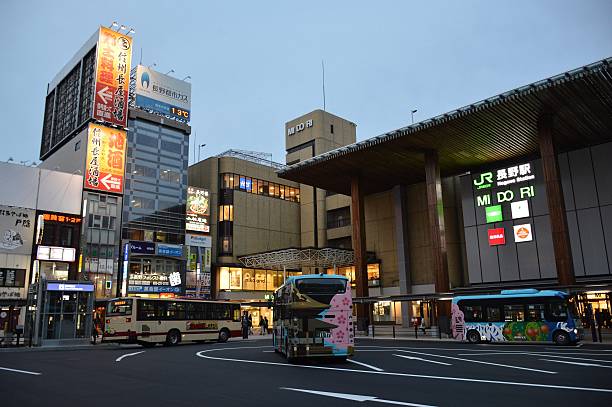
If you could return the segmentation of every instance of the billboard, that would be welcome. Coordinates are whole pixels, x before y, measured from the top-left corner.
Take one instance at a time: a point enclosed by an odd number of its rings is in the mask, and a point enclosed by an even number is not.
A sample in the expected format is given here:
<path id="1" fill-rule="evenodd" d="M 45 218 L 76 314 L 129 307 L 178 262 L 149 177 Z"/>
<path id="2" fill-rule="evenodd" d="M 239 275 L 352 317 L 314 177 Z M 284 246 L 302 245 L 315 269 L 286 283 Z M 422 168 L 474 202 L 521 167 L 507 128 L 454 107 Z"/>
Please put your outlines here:
<path id="1" fill-rule="evenodd" d="M 184 121 L 190 121 L 191 98 L 191 84 L 187 82 L 154 71 L 145 66 L 138 65 L 136 71 L 136 94 L 135 101 L 137 106 L 149 110 Z"/>
<path id="2" fill-rule="evenodd" d="M 208 190 L 190 186 L 188 186 L 187 192 L 186 215 L 186 230 L 206 233 L 210 232 L 209 220 L 210 210 L 210 203 Z"/>
<path id="3" fill-rule="evenodd" d="M 88 130 L 87 150 L 86 171 L 84 179 L 84 187 L 91 190 L 96 190 L 106 192 L 123 193 L 126 140 L 126 131 L 112 128 L 90 122 Z"/>
<path id="4" fill-rule="evenodd" d="M 29 209 L 0 205 L 0 253 L 16 254 L 31 255 L 35 228 L 35 211 Z"/>
<path id="5" fill-rule="evenodd" d="M 128 98 L 131 64 L 132 38 L 104 27 L 100 27 L 97 50 L 96 70 L 95 75 L 93 118 L 123 127 L 127 127 Z"/>

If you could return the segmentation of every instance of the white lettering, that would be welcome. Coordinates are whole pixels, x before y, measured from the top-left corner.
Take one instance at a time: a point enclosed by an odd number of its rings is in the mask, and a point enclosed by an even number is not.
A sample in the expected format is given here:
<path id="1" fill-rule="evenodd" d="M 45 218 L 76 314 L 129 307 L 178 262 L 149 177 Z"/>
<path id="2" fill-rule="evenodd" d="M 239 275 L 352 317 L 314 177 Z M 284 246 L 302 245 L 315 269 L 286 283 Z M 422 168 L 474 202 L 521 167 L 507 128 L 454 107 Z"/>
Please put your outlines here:
<path id="1" fill-rule="evenodd" d="M 514 197 L 513 191 L 511 190 L 506 190 L 508 191 L 499 192 L 497 193 L 497 197 L 498 203 L 504 202 L 507 201 L 512 201 L 512 200 Z"/>
<path id="2" fill-rule="evenodd" d="M 314 120 L 310 119 L 305 122 L 306 123 L 303 122 L 296 125 L 287 129 L 287 135 L 290 136 L 295 134 L 295 133 L 303 131 L 306 128 L 313 127 L 313 121 Z"/>
<path id="3" fill-rule="evenodd" d="M 477 198 L 477 206 L 491 205 L 491 198 L 489 194 L 481 196 L 479 196 Z"/>

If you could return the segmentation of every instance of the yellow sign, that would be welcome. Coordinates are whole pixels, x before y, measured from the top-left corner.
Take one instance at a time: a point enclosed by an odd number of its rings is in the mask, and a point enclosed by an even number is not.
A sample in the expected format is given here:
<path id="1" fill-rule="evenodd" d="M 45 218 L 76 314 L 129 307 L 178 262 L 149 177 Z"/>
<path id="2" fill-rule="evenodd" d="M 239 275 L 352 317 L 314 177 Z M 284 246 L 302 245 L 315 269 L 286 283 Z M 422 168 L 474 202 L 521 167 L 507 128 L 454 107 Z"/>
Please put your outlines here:
<path id="1" fill-rule="evenodd" d="M 84 181 L 85 183 L 85 188 L 107 192 L 122 193 L 123 189 L 125 160 L 126 140 L 126 131 L 112 128 L 90 122 L 88 132 L 86 172 Z"/>
<path id="2" fill-rule="evenodd" d="M 97 49 L 96 82 L 94 89 L 94 103 L 93 118 L 121 126 L 127 127 L 128 98 L 130 77 L 132 45 L 132 38 L 104 27 L 100 27 Z"/>

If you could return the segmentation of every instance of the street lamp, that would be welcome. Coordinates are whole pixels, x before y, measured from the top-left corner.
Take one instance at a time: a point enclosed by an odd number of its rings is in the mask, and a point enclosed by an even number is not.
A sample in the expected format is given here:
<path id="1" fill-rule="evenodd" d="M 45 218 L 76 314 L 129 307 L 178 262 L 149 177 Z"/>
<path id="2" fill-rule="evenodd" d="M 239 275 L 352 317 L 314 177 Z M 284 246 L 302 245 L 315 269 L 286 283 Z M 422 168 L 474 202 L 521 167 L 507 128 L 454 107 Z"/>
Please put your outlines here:
<path id="1" fill-rule="evenodd" d="M 172 69 L 165 74 L 168 75 L 171 73 L 174 73 L 175 71 L 176 70 Z"/>
<path id="2" fill-rule="evenodd" d="M 417 109 L 415 109 L 411 111 L 412 124 L 414 124 L 414 113 L 418 112 L 417 111 Z"/>
<path id="3" fill-rule="evenodd" d="M 206 146 L 206 144 L 201 144 L 200 146 L 199 144 L 198 153 L 198 162 L 200 162 L 200 152 L 202 148 Z"/>
<path id="4" fill-rule="evenodd" d="M 189 76 L 186 76 L 186 77 L 182 79 L 184 81 L 188 79 L 191 79 L 191 76 L 187 75 Z"/>

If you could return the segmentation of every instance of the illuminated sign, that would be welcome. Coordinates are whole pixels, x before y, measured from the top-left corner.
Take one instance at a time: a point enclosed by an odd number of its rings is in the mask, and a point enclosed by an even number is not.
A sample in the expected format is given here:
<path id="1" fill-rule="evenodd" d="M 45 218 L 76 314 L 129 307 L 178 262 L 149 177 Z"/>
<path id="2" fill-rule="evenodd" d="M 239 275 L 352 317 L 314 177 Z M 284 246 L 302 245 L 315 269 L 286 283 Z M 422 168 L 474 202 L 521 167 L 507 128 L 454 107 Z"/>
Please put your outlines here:
<path id="1" fill-rule="evenodd" d="M 506 168 L 499 169 L 494 172 L 487 172 L 480 174 L 477 178 L 473 180 L 473 185 L 478 189 L 482 189 L 494 187 L 499 187 L 534 180 L 535 176 L 532 172 L 531 163 L 526 163 L 524 164 L 517 165 Z"/>
<path id="2" fill-rule="evenodd" d="M 511 205 L 512 219 L 517 219 L 522 218 L 529 217 L 529 209 L 528 202 L 527 200 L 524 200 L 520 201 L 512 202 Z"/>
<path id="3" fill-rule="evenodd" d="M 122 130 L 111 128 L 90 122 L 88 132 L 86 171 L 84 179 L 85 188 L 99 191 L 119 193 L 123 193 L 124 174 L 126 141 L 126 132 Z"/>
<path id="4" fill-rule="evenodd" d="M 177 286 L 181 285 L 181 276 L 179 272 L 174 272 L 169 275 L 169 280 L 170 286 L 174 287 Z"/>
<path id="5" fill-rule="evenodd" d="M 182 257 L 183 252 L 182 248 L 183 249 L 181 245 L 158 244 L 157 245 L 157 254 L 160 255 L 176 257 Z"/>
<path id="6" fill-rule="evenodd" d="M 72 291 L 93 292 L 94 290 L 94 284 L 76 283 L 67 283 L 47 282 L 47 291 Z"/>
<path id="7" fill-rule="evenodd" d="M 149 254 L 154 255 L 155 253 L 155 243 L 149 242 L 143 242 L 131 241 L 129 244 L 130 252 L 136 254 Z"/>
<path id="8" fill-rule="evenodd" d="M 514 241 L 518 243 L 519 242 L 525 242 L 532 241 L 533 239 L 531 224 L 523 224 L 521 225 L 517 225 L 513 226 L 514 236 Z"/>
<path id="9" fill-rule="evenodd" d="M 185 81 L 179 80 L 170 76 L 159 73 L 139 64 L 136 70 L 136 93 L 135 100 L 136 106 L 181 120 L 186 121 L 190 121 L 191 97 L 191 84 Z"/>
<path id="10" fill-rule="evenodd" d="M 492 229 L 488 230 L 488 236 L 489 246 L 504 245 L 505 243 L 505 233 L 504 228 L 494 228 L 496 229 Z"/>
<path id="11" fill-rule="evenodd" d="M 212 238 L 209 236 L 189 234 L 185 234 L 185 243 L 187 246 L 208 247 L 212 247 Z"/>
<path id="12" fill-rule="evenodd" d="M 44 213 L 40 216 L 42 216 L 44 221 L 50 221 L 64 223 L 81 223 L 82 219 L 82 218 L 74 216 L 65 215 L 61 215 L 48 213 Z"/>
<path id="13" fill-rule="evenodd" d="M 295 126 L 291 127 L 287 129 L 287 135 L 290 136 L 302 131 L 306 128 L 314 127 L 313 126 L 313 121 L 314 120 L 310 119 L 305 122 L 300 123 Z"/>
<path id="14" fill-rule="evenodd" d="M 186 230 L 206 233 L 210 232 L 209 220 L 210 210 L 210 203 L 208 190 L 195 187 L 189 186 L 187 192 L 186 215 L 186 224 L 185 226 Z"/>
<path id="15" fill-rule="evenodd" d="M 94 101 L 93 118 L 123 127 L 127 126 L 128 99 L 131 63 L 132 38 L 108 28 L 100 27 L 97 49 L 96 80 L 94 88 Z"/>
<path id="16" fill-rule="evenodd" d="M 61 261 L 66 262 L 74 262 L 76 258 L 76 248 L 57 247 L 43 246 L 37 246 L 37 260 Z"/>
<path id="17" fill-rule="evenodd" d="M 486 221 L 488 223 L 499 222 L 503 221 L 502 209 L 501 205 L 495 205 L 491 206 L 485 207 Z"/>

